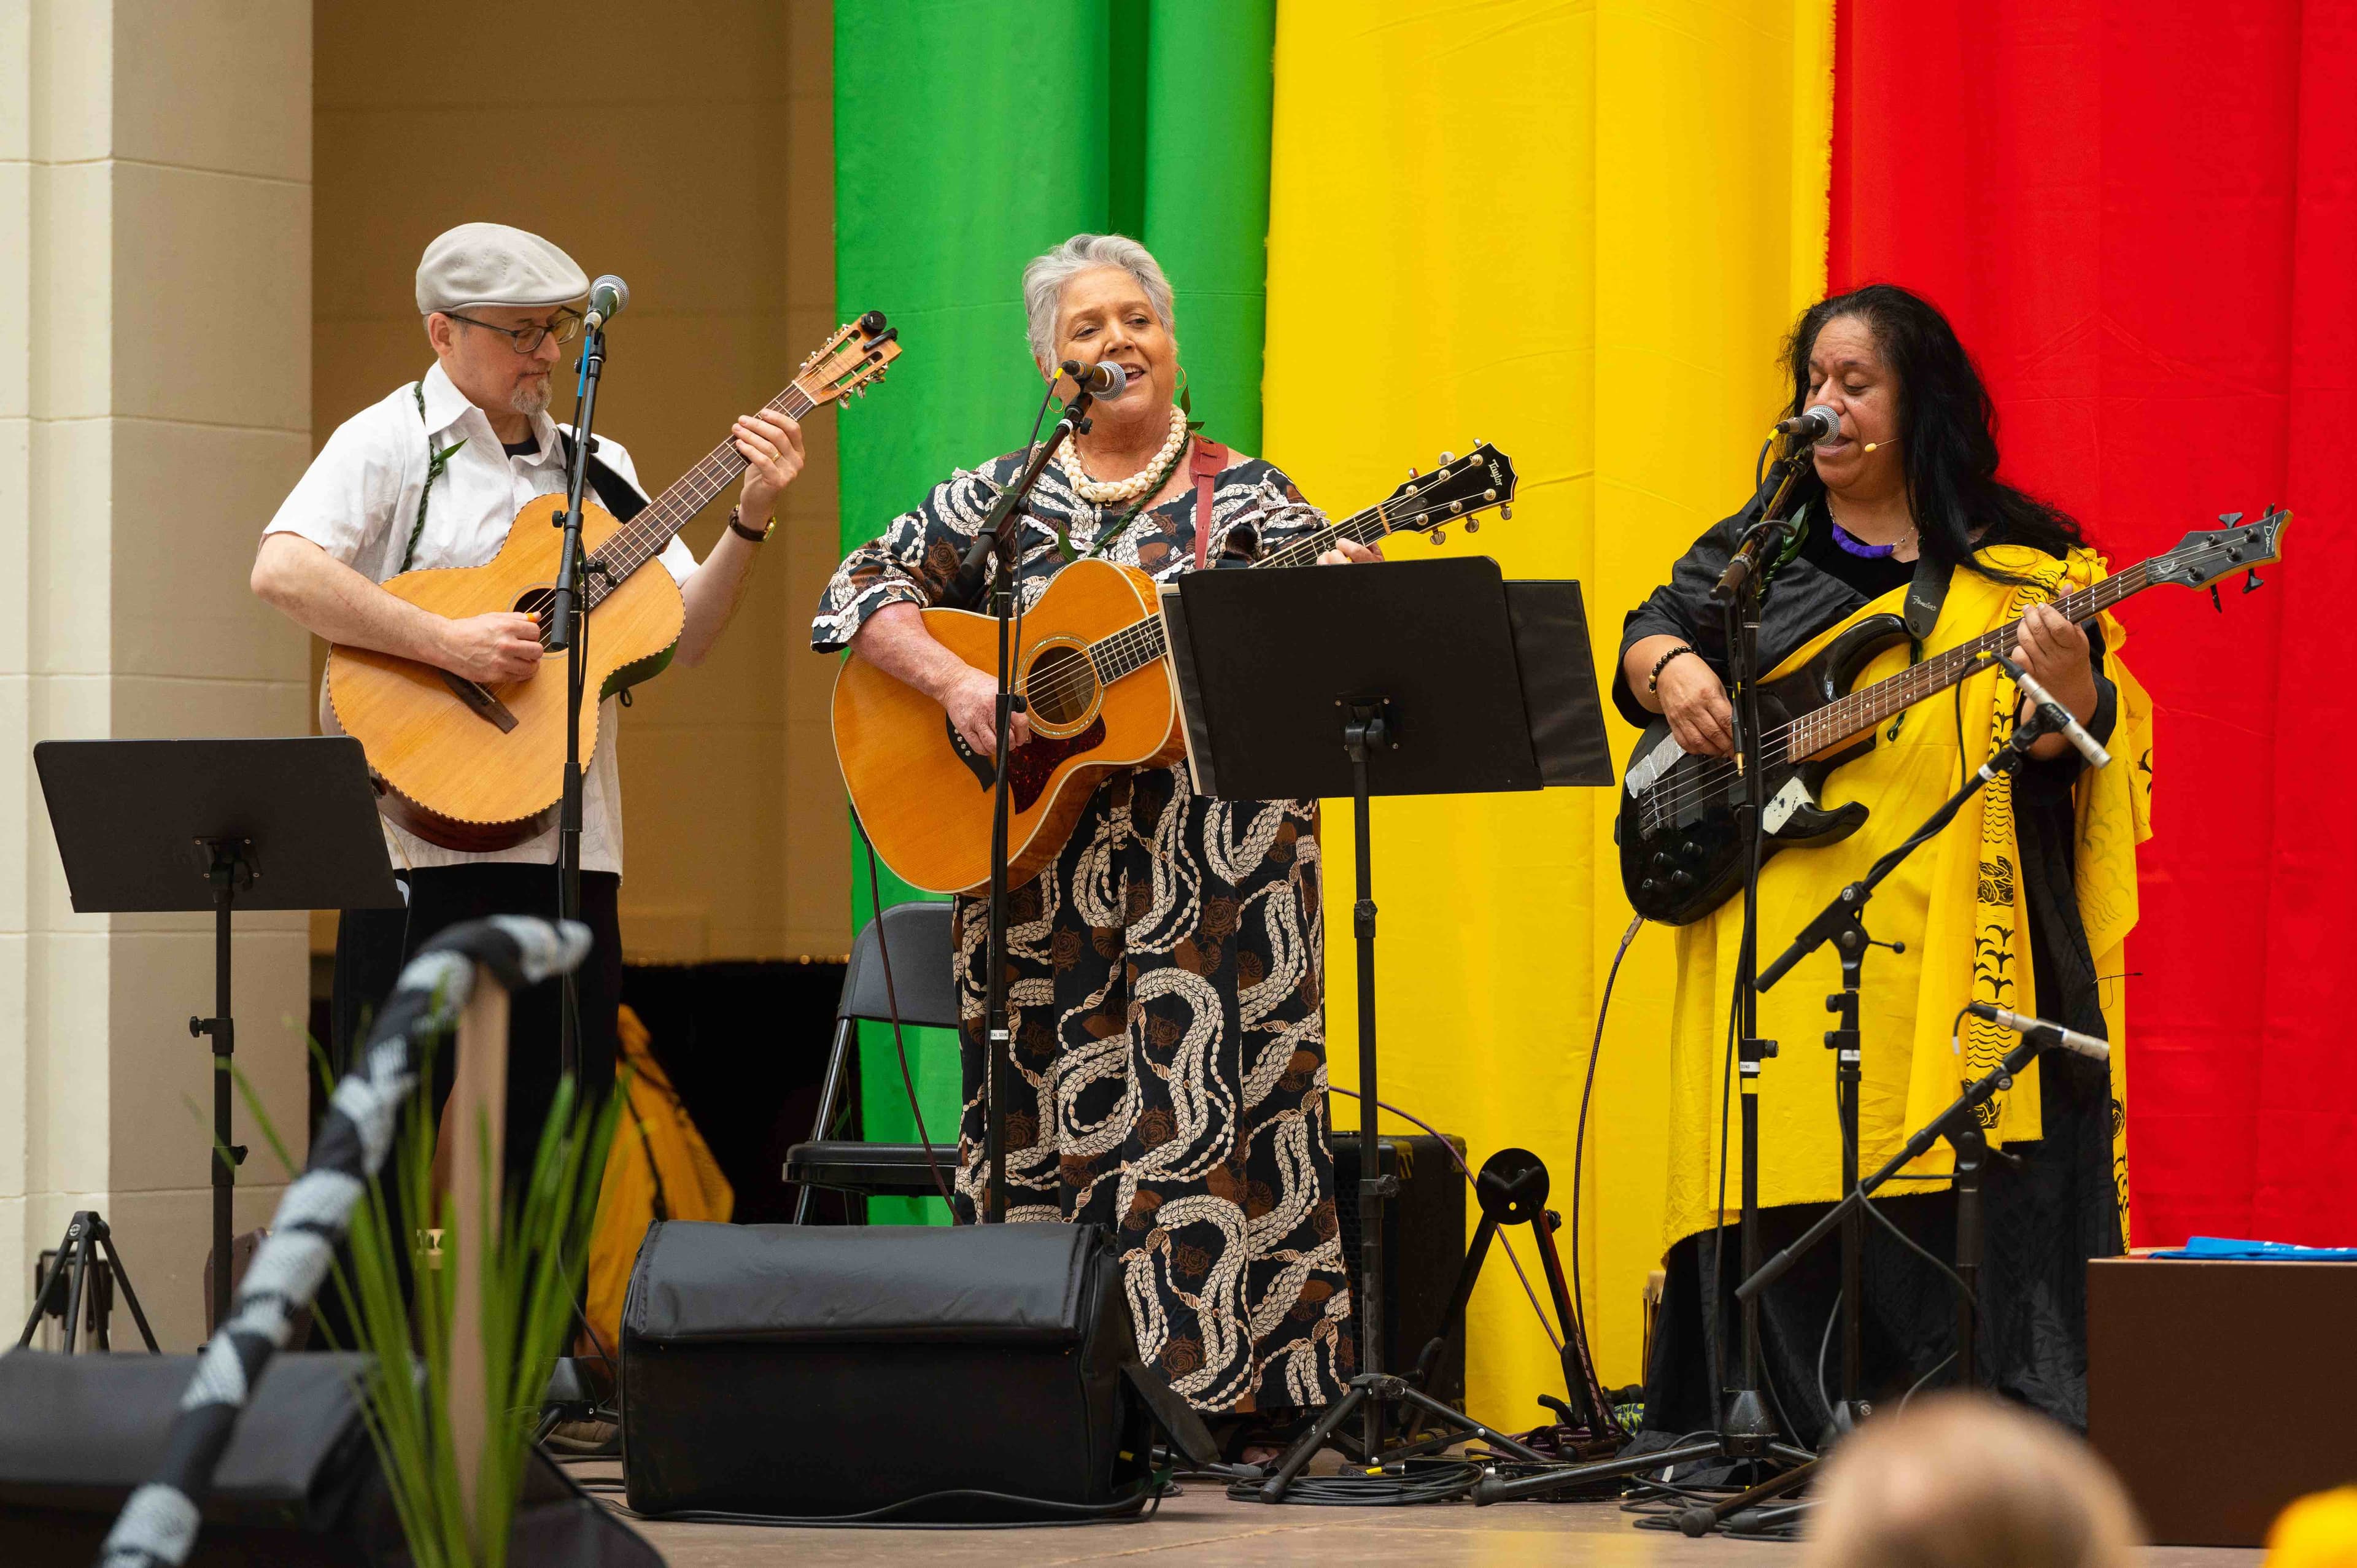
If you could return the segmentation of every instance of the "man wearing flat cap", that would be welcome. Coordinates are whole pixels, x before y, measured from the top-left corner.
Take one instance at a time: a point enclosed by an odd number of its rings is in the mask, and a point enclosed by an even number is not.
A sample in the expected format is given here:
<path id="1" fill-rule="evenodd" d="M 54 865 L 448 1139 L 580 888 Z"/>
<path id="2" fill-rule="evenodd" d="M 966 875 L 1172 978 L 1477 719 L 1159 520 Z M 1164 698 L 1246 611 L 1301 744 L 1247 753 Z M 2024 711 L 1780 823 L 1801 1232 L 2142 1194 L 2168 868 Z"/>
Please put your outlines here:
<path id="1" fill-rule="evenodd" d="M 424 376 L 349 419 L 334 432 L 264 531 L 252 575 L 253 591 L 321 639 L 423 661 L 488 685 L 531 676 L 544 654 L 533 618 L 504 611 L 452 620 L 403 601 L 378 585 L 405 570 L 482 565 L 500 552 L 517 511 L 535 498 L 566 489 L 570 431 L 548 416 L 553 372 L 580 331 L 587 277 L 566 252 L 537 234 L 481 221 L 453 228 L 428 244 L 416 273 L 416 303 L 436 362 Z M 555 915 L 556 831 L 503 851 L 478 854 L 435 846 L 388 821 L 383 828 L 408 908 L 344 912 L 337 950 L 334 1050 L 345 1065 L 409 954 L 448 924 L 494 914 Z M 705 658 L 733 614 L 780 494 L 803 465 L 802 435 L 793 419 L 768 411 L 737 420 L 734 443 L 748 460 L 737 515 L 703 563 L 676 537 L 659 556 L 680 586 L 686 611 L 674 661 L 692 667 Z M 621 972 L 617 900 L 623 851 L 614 697 L 606 697 L 584 786 L 582 912 L 596 942 L 579 974 L 582 1075 L 593 1093 L 611 1085 Z M 508 1149 L 511 1178 L 527 1168 L 558 1079 L 558 998 L 553 981 L 517 995 L 511 1015 Z M 597 443 L 597 483 L 643 493 L 627 449 L 602 434 Z"/>

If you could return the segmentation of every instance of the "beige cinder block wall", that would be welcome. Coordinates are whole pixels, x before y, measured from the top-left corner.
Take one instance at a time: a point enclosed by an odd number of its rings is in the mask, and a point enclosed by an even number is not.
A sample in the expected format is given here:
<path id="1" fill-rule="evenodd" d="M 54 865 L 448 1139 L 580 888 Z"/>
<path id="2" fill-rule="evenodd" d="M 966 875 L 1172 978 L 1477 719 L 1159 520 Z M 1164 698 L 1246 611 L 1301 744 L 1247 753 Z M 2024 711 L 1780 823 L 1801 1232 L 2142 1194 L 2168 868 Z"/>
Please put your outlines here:
<path id="1" fill-rule="evenodd" d="M 0 1318 L 11 1337 L 27 1311 L 30 1266 L 78 1208 L 98 1208 L 113 1224 L 127 1272 L 167 1348 L 191 1348 L 202 1337 L 201 1271 L 210 1232 L 210 1055 L 185 1023 L 211 1005 L 211 922 L 199 916 L 78 916 L 72 912 L 30 755 L 43 738 L 285 735 L 305 729 L 305 640 L 245 591 L 254 535 L 309 455 L 310 10 L 307 0 L 0 0 Z M 236 922 L 237 1061 L 302 1157 L 306 940 L 301 915 L 253 915 Z M 284 1179 L 241 1104 L 234 1135 L 251 1146 L 236 1214 L 241 1230 L 264 1221 Z M 137 1339 L 118 1302 L 115 1344 Z"/>
<path id="2" fill-rule="evenodd" d="M 491 219 L 538 231 L 566 248 L 587 272 L 625 276 L 633 298 L 613 328 L 597 428 L 626 443 L 649 489 L 657 492 L 726 436 L 731 418 L 769 400 L 833 326 L 831 8 L 825 0 L 707 0 L 669 5 L 589 0 L 552 32 L 546 10 L 509 0 L 317 0 L 312 433 L 316 445 L 355 410 L 414 379 L 432 364 L 413 305 L 414 265 L 425 242 L 454 222 Z M 673 670 L 641 688 L 619 727 L 627 827 L 621 923 L 631 958 L 662 960 L 842 954 L 848 947 L 848 834 L 825 717 L 834 664 L 807 651 L 809 610 L 836 558 L 834 410 L 809 421 L 811 463 L 791 491 L 726 642 L 702 668 Z M 734 489 L 685 532 L 700 556 L 721 531 Z M 584 67 L 600 75 L 586 118 L 575 102 Z M 554 412 L 570 415 L 574 379 L 559 373 Z"/>

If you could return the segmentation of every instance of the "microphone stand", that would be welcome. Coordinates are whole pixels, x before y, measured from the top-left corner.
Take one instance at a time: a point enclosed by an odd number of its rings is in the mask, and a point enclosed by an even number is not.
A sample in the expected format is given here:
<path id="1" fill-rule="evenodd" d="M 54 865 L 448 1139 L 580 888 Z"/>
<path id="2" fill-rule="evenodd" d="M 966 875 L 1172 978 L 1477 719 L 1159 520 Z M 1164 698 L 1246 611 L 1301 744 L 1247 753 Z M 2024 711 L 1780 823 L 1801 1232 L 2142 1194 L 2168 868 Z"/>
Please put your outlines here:
<path id="1" fill-rule="evenodd" d="M 1006 963 L 1009 868 L 1011 717 L 1024 703 L 1017 685 L 1015 631 L 1016 513 L 1061 445 L 1090 428 L 1091 393 L 1080 389 L 1014 482 L 997 496 L 942 603 L 969 602 L 985 566 L 991 570 L 990 612 L 996 623 L 998 687 L 995 713 L 995 756 L 986 955 L 985 1040 L 988 1059 L 985 1117 L 988 1187 L 983 1215 L 987 1223 L 1004 1222 L 1006 1209 L 1005 1116 L 1011 1088 L 1011 1040 Z"/>
<path id="2" fill-rule="evenodd" d="M 565 507 L 551 521 L 563 531 L 559 570 L 550 602 L 550 651 L 563 650 L 567 655 L 566 752 L 562 779 L 558 855 L 559 881 L 558 919 L 578 920 L 581 909 L 580 867 L 584 777 L 580 755 L 580 720 L 585 693 L 587 619 L 594 582 L 604 575 L 602 563 L 584 558 L 582 544 L 584 497 L 596 403 L 605 356 L 604 325 L 595 323 L 585 333 L 576 394 L 576 411 Z M 561 979 L 560 1065 L 563 1075 L 579 1081 L 581 1029 L 576 973 L 569 970 Z"/>
<path id="3" fill-rule="evenodd" d="M 1749 523 L 1711 596 L 1725 616 L 1728 666 L 1734 680 L 1735 755 L 1747 793 L 1736 814 L 1751 843 L 1744 886 L 1744 918 L 1735 983 L 1742 1133 L 1740 1182 L 1742 1266 L 1747 1275 L 1760 1265 L 1758 1091 L 1761 1062 L 1777 1055 L 1777 1042 L 1758 1037 L 1756 969 L 1758 886 L 1764 852 L 1759 827 L 1766 809 L 1766 774 L 1756 754 L 1762 730 L 1757 686 L 1758 639 L 1761 582 L 1785 549 L 1793 527 L 1784 511 L 1804 464 L 1805 446 L 1792 439 L 1768 467 L 1739 517 Z M 1662 1451 L 1573 1466 L 1510 1479 L 1485 1473 L 1470 1495 L 1477 1505 L 1541 1496 L 1603 1480 L 1701 1460 L 1741 1460 L 1805 1466 L 1814 1455 L 1785 1443 L 1762 1392 L 1757 1306 L 1745 1301 L 1740 1314 L 1740 1369 L 1726 1393 L 1717 1431 Z M 1715 1263 L 1708 1286 L 1714 1325 L 1719 1321 L 1720 1270 Z M 1785 1490 L 1797 1470 L 1789 1469 L 1761 1485 Z"/>
<path id="4" fill-rule="evenodd" d="M 1756 973 L 1759 884 L 1765 853 L 1761 827 L 1768 803 L 1766 776 L 1758 749 L 1764 729 L 1759 704 L 1758 636 L 1763 578 L 1783 553 L 1792 526 L 1781 513 L 1803 465 L 1800 442 L 1789 439 L 1761 480 L 1745 514 L 1755 519 L 1712 593 L 1726 617 L 1729 671 L 1735 681 L 1734 727 L 1735 761 L 1745 782 L 1745 799 L 1737 815 L 1750 846 L 1744 884 L 1744 912 L 1734 986 L 1738 1032 L 1737 1056 L 1742 1133 L 1740 1186 L 1742 1267 L 1747 1275 L 1758 1266 L 1760 1240 L 1759 1090 L 1762 1061 L 1778 1055 L 1777 1042 L 1758 1036 Z M 1757 1307 L 1747 1302 L 1739 1314 L 1740 1371 L 1727 1397 L 1718 1434 L 1731 1457 L 1761 1458 L 1781 1434 L 1761 1391 Z M 1715 1264 L 1710 1286 L 1714 1319 L 1717 1316 L 1720 1271 Z"/>

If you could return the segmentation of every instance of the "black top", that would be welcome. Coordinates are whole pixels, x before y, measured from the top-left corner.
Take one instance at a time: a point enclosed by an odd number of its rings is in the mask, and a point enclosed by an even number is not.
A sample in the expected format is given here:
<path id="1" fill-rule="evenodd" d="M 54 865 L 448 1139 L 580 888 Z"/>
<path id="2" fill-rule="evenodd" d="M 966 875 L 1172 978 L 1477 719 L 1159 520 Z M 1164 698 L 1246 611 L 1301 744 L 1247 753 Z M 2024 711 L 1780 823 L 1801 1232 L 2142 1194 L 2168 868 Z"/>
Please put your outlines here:
<path id="1" fill-rule="evenodd" d="M 1811 508 L 1803 515 L 1807 532 L 1799 555 L 1869 601 L 1908 584 L 1915 576 L 1917 562 L 1899 560 L 1893 556 L 1862 557 L 1843 550 L 1834 536 L 1834 525 L 1819 508 Z"/>
<path id="2" fill-rule="evenodd" d="M 511 458 L 537 456 L 541 446 L 536 435 L 529 435 L 521 442 L 502 444 L 504 452 Z"/>

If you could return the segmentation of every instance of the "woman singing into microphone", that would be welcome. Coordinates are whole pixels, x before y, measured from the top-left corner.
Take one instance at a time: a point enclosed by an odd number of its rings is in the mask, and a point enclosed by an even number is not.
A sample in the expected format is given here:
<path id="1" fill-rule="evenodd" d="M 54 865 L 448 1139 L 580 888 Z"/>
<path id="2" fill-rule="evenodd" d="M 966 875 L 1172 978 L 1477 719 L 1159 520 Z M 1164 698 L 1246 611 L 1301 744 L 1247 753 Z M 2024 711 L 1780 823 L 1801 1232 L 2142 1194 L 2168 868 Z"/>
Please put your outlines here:
<path id="1" fill-rule="evenodd" d="M 1969 1000 L 2040 1015 L 2118 1045 L 2118 946 L 2136 916 L 2135 842 L 2148 833 L 2149 705 L 2115 657 L 2124 633 L 2107 615 L 2082 628 L 2047 605 L 2104 575 L 2072 518 L 2000 480 L 1990 402 L 1970 358 L 1940 312 L 1905 289 L 1878 284 L 1823 301 L 1802 315 L 1788 343 L 1792 414 L 1823 404 L 1839 418 L 1798 482 L 1799 542 L 1766 570 L 1759 649 L 1764 678 L 1796 667 L 1865 615 L 1902 616 L 1913 635 L 1861 672 L 1859 685 L 2018 620 L 2017 659 L 2120 758 L 2117 767 L 2089 773 L 2061 735 L 2041 736 L 2021 773 L 1991 785 L 1879 887 L 1867 921 L 1877 942 L 1863 972 L 1860 1168 L 1870 1172 L 2013 1046 L 2013 1037 L 1972 1018 L 1952 1051 L 1952 1020 Z M 2084 1263 L 2122 1249 L 2126 1182 L 2118 1136 L 2120 1065 L 2050 1051 L 1984 1114 L 1989 1140 L 1977 1359 L 1982 1380 L 2082 1430 L 2085 1424 Z M 1717 1342 L 1732 1326 L 1737 1239 L 1714 1234 L 1737 1196 L 1720 1164 L 1731 1072 L 1730 999 L 1744 914 L 1739 897 L 1677 932 L 1679 976 L 1673 1020 L 1667 1283 L 1647 1386 L 1647 1426 L 1681 1433 L 1710 1427 L 1739 1347 Z M 1913 830 L 2008 736 L 2018 714 L 2013 686 L 1991 670 L 1904 711 L 1826 782 L 1825 807 L 1863 800 L 1873 814 L 1848 841 L 1770 860 L 1760 879 L 1758 943 L 1764 965 L 1833 897 Z M 1892 1398 L 1948 1375 L 1953 1358 L 1954 1207 L 1943 1144 L 1883 1189 L 1867 1236 L 1862 1316 L 1866 1398 Z M 1760 1002 L 1760 1033 L 1783 1046 L 1759 1079 L 1764 1250 L 1787 1245 L 1840 1195 L 1840 1143 L 1824 998 L 1839 979 L 1829 947 Z M 1706 597 L 1743 532 L 1733 518 L 1706 532 L 1626 623 L 1614 697 L 1632 724 L 1663 715 L 1687 753 L 1729 756 L 1734 731 L 1719 609 Z M 1826 1420 L 1840 1250 L 1820 1246 L 1761 1299 L 1762 1369 L 1790 1438 L 1813 1442 Z"/>

